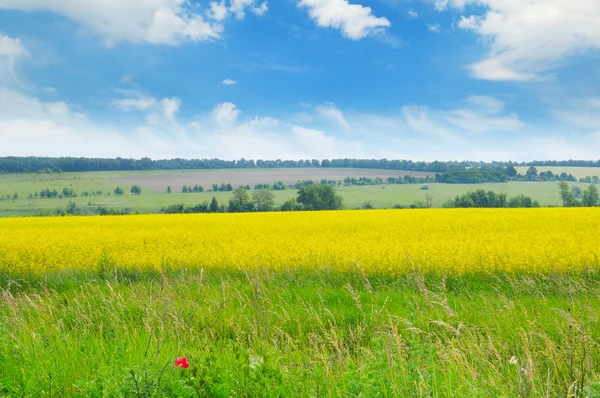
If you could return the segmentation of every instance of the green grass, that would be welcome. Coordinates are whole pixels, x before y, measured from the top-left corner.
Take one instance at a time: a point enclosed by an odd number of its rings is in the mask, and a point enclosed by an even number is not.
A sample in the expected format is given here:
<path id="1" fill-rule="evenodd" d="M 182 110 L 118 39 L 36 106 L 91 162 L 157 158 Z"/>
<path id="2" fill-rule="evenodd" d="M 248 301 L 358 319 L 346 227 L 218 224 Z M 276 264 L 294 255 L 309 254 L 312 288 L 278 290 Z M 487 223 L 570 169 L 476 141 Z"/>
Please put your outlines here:
<path id="1" fill-rule="evenodd" d="M 0 217 L 45 214 L 50 214 L 58 208 L 63 208 L 72 200 L 81 208 L 91 213 L 99 206 L 118 209 L 128 208 L 143 213 L 158 213 L 163 206 L 180 203 L 191 205 L 209 201 L 215 195 L 220 202 L 227 202 L 231 196 L 231 192 L 209 192 L 184 194 L 180 192 L 167 193 L 145 188 L 140 196 L 129 194 L 129 186 L 120 185 L 125 191 L 124 195 L 117 197 L 112 192 L 117 185 L 115 178 L 148 175 L 149 172 L 91 172 L 87 173 L 36 174 L 0 175 L 0 195 L 18 193 L 21 198 L 16 200 L 0 200 Z M 408 206 L 417 201 L 424 201 L 427 193 L 433 196 L 433 205 L 439 207 L 447 200 L 471 190 L 482 189 L 504 192 L 511 196 L 523 194 L 538 200 L 542 206 L 557 206 L 562 204 L 558 194 L 557 182 L 512 182 L 501 184 L 429 184 L 430 191 L 422 191 L 419 184 L 411 185 L 359 186 L 338 187 L 337 189 L 344 199 L 346 207 L 350 209 L 357 208 L 369 200 L 375 208 L 390 208 L 396 205 Z M 105 194 L 100 196 L 27 200 L 27 194 L 46 188 L 55 189 L 60 192 L 65 188 L 71 188 L 78 194 L 84 191 L 102 190 Z M 275 191 L 276 204 L 280 205 L 286 200 L 296 196 L 296 190 Z M 585 189 L 587 184 L 571 183 Z M 168 176 L 169 172 L 161 171 L 161 175 Z"/>
<path id="2" fill-rule="evenodd" d="M 600 392 L 600 276 L 596 274 L 542 276 L 522 275 L 478 275 L 446 277 L 416 273 L 395 279 L 363 276 L 360 272 L 340 274 L 329 270 L 240 273 L 214 270 L 209 272 L 147 273 L 102 268 L 88 275 L 67 273 L 12 279 L 6 275 L 0 277 L 0 396 L 78 397 L 317 396 L 495 397 L 598 396 Z M 186 355 L 191 365 L 187 370 L 174 367 L 175 358 Z"/>

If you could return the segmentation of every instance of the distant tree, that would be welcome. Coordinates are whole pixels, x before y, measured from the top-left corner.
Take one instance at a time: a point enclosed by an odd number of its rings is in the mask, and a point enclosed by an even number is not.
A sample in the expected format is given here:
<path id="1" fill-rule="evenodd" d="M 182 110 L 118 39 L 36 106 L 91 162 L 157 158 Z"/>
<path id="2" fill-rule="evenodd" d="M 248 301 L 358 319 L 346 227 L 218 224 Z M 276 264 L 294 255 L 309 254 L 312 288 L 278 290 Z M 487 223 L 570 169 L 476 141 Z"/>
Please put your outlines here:
<path id="1" fill-rule="evenodd" d="M 219 210 L 219 203 L 216 197 L 213 196 L 209 206 L 209 212 L 214 213 L 218 212 Z"/>
<path id="2" fill-rule="evenodd" d="M 293 211 L 300 210 L 300 207 L 297 202 L 295 198 L 290 198 L 282 204 L 281 209 L 281 211 Z"/>
<path id="3" fill-rule="evenodd" d="M 589 207 L 595 207 L 600 205 L 600 194 L 597 187 L 593 184 L 590 184 L 587 189 L 583 192 L 582 197 L 582 206 Z"/>
<path id="4" fill-rule="evenodd" d="M 115 195 L 119 196 L 123 194 L 124 192 L 122 188 L 118 187 L 116 187 L 114 191 Z"/>
<path id="5" fill-rule="evenodd" d="M 581 198 L 583 192 L 582 189 L 576 186 L 573 186 L 571 190 L 573 194 L 573 196 L 577 199 Z"/>
<path id="6" fill-rule="evenodd" d="M 66 207 L 65 211 L 67 214 L 74 215 L 77 213 L 78 207 L 76 203 L 70 200 Z"/>
<path id="7" fill-rule="evenodd" d="M 14 193 L 12 197 L 14 199 L 12 200 L 16 200 L 19 199 L 19 195 L 18 193 Z"/>
<path id="8" fill-rule="evenodd" d="M 252 202 L 247 190 L 240 188 L 236 188 L 238 189 L 233 190 L 233 195 L 229 202 L 227 210 L 230 212 L 249 212 L 253 210 L 254 205 Z"/>
<path id="9" fill-rule="evenodd" d="M 75 197 L 76 195 L 73 190 L 74 189 L 68 188 L 63 188 L 62 192 L 62 196 L 65 197 Z"/>
<path id="10" fill-rule="evenodd" d="M 130 190 L 131 193 L 135 195 L 140 195 L 142 191 L 140 186 L 136 185 L 133 185 Z"/>
<path id="11" fill-rule="evenodd" d="M 301 204 L 305 210 L 337 210 L 343 208 L 343 199 L 340 195 L 336 194 L 335 189 L 330 185 L 321 185 L 314 184 L 301 188 L 298 192 L 297 202 Z"/>
<path id="12" fill-rule="evenodd" d="M 170 194 L 171 192 L 172 194 L 172 189 L 170 185 L 167 187 L 167 188 L 166 192 Z"/>
<path id="13" fill-rule="evenodd" d="M 366 210 L 373 209 L 374 209 L 374 207 L 371 202 L 372 201 L 365 201 L 361 206 L 361 208 Z"/>
<path id="14" fill-rule="evenodd" d="M 531 198 L 524 195 L 520 195 L 515 197 L 511 197 L 507 202 L 507 207 L 512 208 L 523 208 L 540 207 L 539 202 L 536 200 L 532 200 Z"/>
<path id="15" fill-rule="evenodd" d="M 538 176 L 538 172 L 535 166 L 530 166 L 527 171 L 526 173 L 526 177 L 529 179 L 536 179 Z"/>
<path id="16" fill-rule="evenodd" d="M 571 207 L 576 205 L 576 200 L 573 194 L 569 185 L 569 184 L 564 181 L 560 181 L 558 185 L 559 185 L 559 194 L 562 200 L 563 206 L 566 207 Z"/>
<path id="17" fill-rule="evenodd" d="M 286 185 L 281 181 L 278 181 L 274 183 L 272 189 L 275 190 L 284 190 L 286 189 Z"/>
<path id="18" fill-rule="evenodd" d="M 433 206 L 433 198 L 431 194 L 427 193 L 425 197 L 425 201 L 427 209 L 428 208 L 432 208 Z"/>
<path id="19" fill-rule="evenodd" d="M 512 178 L 517 176 L 518 174 L 518 172 L 515 167 L 511 166 L 507 166 L 505 170 L 506 175 Z"/>
<path id="20" fill-rule="evenodd" d="M 274 207 L 275 203 L 275 198 L 273 193 L 268 189 L 261 190 L 257 190 L 253 191 L 252 196 L 252 202 L 257 211 L 261 212 L 265 212 L 272 211 Z"/>

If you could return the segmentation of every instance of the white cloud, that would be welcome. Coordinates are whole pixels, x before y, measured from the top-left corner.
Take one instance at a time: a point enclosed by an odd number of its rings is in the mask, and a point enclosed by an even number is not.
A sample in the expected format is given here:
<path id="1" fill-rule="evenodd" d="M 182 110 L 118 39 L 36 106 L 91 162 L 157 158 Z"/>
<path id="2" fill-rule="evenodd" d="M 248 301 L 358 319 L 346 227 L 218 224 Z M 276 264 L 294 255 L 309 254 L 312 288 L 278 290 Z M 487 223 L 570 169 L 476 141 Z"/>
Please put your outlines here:
<path id="1" fill-rule="evenodd" d="M 341 141 L 327 134 L 325 131 L 294 125 L 292 131 L 294 138 L 294 145 L 312 153 L 312 158 L 331 158 L 360 157 L 364 156 L 365 148 L 361 142 L 357 141 Z"/>
<path id="2" fill-rule="evenodd" d="M 446 9 L 448 2 L 448 0 L 435 0 L 434 2 L 434 6 L 438 11 L 442 11 Z"/>
<path id="3" fill-rule="evenodd" d="M 497 132 L 507 131 L 510 132 L 518 131 L 524 125 L 516 114 L 512 113 L 508 113 L 504 111 L 504 103 L 501 101 L 492 97 L 482 96 L 470 96 L 463 107 L 443 113 L 442 117 L 450 124 L 466 132 L 478 133 Z"/>
<path id="4" fill-rule="evenodd" d="M 50 11 L 64 16 L 92 30 L 104 38 L 107 44 L 112 44 L 122 41 L 130 41 L 136 43 L 145 43 L 174 45 L 184 41 L 202 41 L 218 38 L 224 27 L 217 22 L 207 21 L 191 7 L 189 2 L 184 0 L 32 0 L 0 0 L 0 9 L 12 9 L 26 11 Z"/>
<path id="5" fill-rule="evenodd" d="M 263 2 L 260 6 L 256 7 L 257 6 L 252 6 L 251 9 L 252 12 L 257 15 L 261 16 L 265 14 L 268 10 L 268 6 L 267 2 Z"/>
<path id="6" fill-rule="evenodd" d="M 268 10 L 268 2 L 264 0 L 261 4 L 256 0 L 229 0 L 230 5 L 228 7 L 225 0 L 221 0 L 219 1 L 211 1 L 209 5 L 210 9 L 207 13 L 208 18 L 219 22 L 224 20 L 232 14 L 239 20 L 244 19 L 248 10 L 254 14 L 262 17 Z"/>
<path id="7" fill-rule="evenodd" d="M 257 6 L 256 0 L 231 0 L 229 11 L 235 15 L 237 19 L 244 19 L 246 10 L 248 7 L 254 14 L 262 16 L 268 11 L 268 5 L 266 1 Z"/>
<path id="8" fill-rule="evenodd" d="M 392 25 L 387 18 L 374 16 L 370 7 L 363 6 L 358 4 L 351 4 L 346 0 L 299 0 L 298 6 L 308 8 L 308 13 L 318 26 L 335 28 L 342 31 L 343 36 L 355 40 L 359 40 L 374 32 L 378 32 Z"/>
<path id="9" fill-rule="evenodd" d="M 157 113 L 147 123 L 138 126 L 122 127 L 118 131 L 96 124 L 83 115 L 73 112 L 69 105 L 59 102 L 46 102 L 9 90 L 0 88 L 0 102 L 9 106 L 0 107 L 0 127 L 1 155 L 32 156 L 144 157 L 161 158 L 183 157 L 188 158 L 233 158 L 271 159 L 277 157 L 284 159 L 299 159 L 338 156 L 368 156 L 360 142 L 344 142 L 332 137 L 321 131 L 284 123 L 270 117 L 255 117 L 239 123 L 238 118 L 240 112 L 233 103 L 224 103 L 217 106 L 214 111 L 184 125 L 177 122 L 176 115 L 181 101 L 172 99 L 160 101 L 165 110 L 163 116 Z"/>
<path id="10" fill-rule="evenodd" d="M 419 18 L 419 14 L 415 11 L 412 9 L 411 8 L 408 12 L 408 16 L 411 18 L 415 19 Z"/>
<path id="11" fill-rule="evenodd" d="M 453 140 L 458 137 L 465 137 L 465 134 L 499 132 L 515 132 L 520 130 L 524 125 L 516 114 L 506 112 L 504 103 L 496 98 L 485 96 L 470 96 L 461 107 L 449 110 L 433 110 L 426 107 L 416 106 L 404 106 L 403 114 L 408 124 L 415 130 L 441 138 Z"/>
<path id="12" fill-rule="evenodd" d="M 160 100 L 135 90 L 116 90 L 116 92 L 122 94 L 123 98 L 114 99 L 110 102 L 116 109 L 127 112 L 134 111 L 148 113 L 151 123 L 158 119 L 162 121 L 163 118 L 170 122 L 174 122 L 175 116 L 179 111 L 181 106 L 181 99 L 175 97 L 171 98 L 164 98 Z"/>
<path id="13" fill-rule="evenodd" d="M 234 103 L 221 103 L 213 110 L 183 124 L 178 121 L 181 101 L 173 98 L 159 100 L 155 107 L 146 111 L 150 114 L 147 121 L 137 126 L 121 126 L 118 131 L 93 121 L 84 115 L 74 111 L 77 107 L 61 102 L 47 102 L 0 87 L 0 129 L 1 155 L 36 156 L 142 157 L 163 158 L 263 158 L 301 159 L 312 158 L 409 158 L 415 160 L 458 159 L 491 160 L 530 160 L 534 158 L 597 158 L 598 129 L 572 140 L 548 130 L 541 135 L 522 134 L 525 126 L 507 111 L 503 102 L 491 97 L 472 96 L 456 109 L 443 110 L 414 106 L 406 106 L 401 113 L 386 115 L 372 115 L 346 112 L 344 118 L 348 124 L 348 131 L 341 136 L 334 126 L 328 127 L 317 124 L 318 118 L 306 125 L 264 117 L 252 117 L 241 121 L 241 113 Z M 499 141 L 490 140 L 488 134 L 473 134 L 477 132 L 486 132 L 500 137 Z"/>
<path id="14" fill-rule="evenodd" d="M 230 79 L 226 79 L 222 81 L 222 84 L 227 86 L 232 85 L 238 84 L 237 83 L 237 81 Z"/>
<path id="15" fill-rule="evenodd" d="M 459 23 L 459 27 L 475 32 L 483 38 L 489 47 L 489 52 L 482 60 L 470 66 L 471 73 L 475 78 L 491 80 L 502 80 L 525 81 L 548 78 L 548 72 L 554 69 L 570 56 L 587 51 L 600 49 L 600 7 L 597 0 L 530 0 L 524 1 L 510 0 L 437 0 L 436 4 L 439 10 L 451 6 L 461 11 L 468 4 L 484 7 L 485 11 L 480 15 L 463 16 Z"/>
<path id="16" fill-rule="evenodd" d="M 161 100 L 161 105 L 165 116 L 168 120 L 173 122 L 176 114 L 179 112 L 181 105 L 181 99 L 174 97 L 172 98 L 165 98 Z"/>
<path id="17" fill-rule="evenodd" d="M 156 98 L 145 95 L 134 90 L 118 90 L 118 92 L 126 96 L 125 98 L 114 99 L 110 102 L 115 108 L 126 112 L 133 111 L 146 111 L 156 106 L 158 102 Z"/>
<path id="18" fill-rule="evenodd" d="M 225 3 L 225 0 L 223 0 L 219 2 L 214 1 L 210 3 L 210 13 L 209 17 L 217 21 L 221 21 L 225 19 L 227 17 L 228 13 L 228 9 Z"/>
<path id="19" fill-rule="evenodd" d="M 440 25 L 438 24 L 432 24 L 428 25 L 428 30 L 434 33 L 439 33 L 440 31 Z"/>
<path id="20" fill-rule="evenodd" d="M 12 38 L 5 35 L 0 35 L 0 56 L 3 57 L 14 57 L 14 58 L 22 56 L 29 54 L 22 44 L 20 38 Z"/>
<path id="21" fill-rule="evenodd" d="M 148 117 L 137 125 L 121 125 L 118 131 L 101 122 L 95 122 L 82 113 L 79 106 L 62 101 L 45 101 L 0 85 L 0 156 L 60 156 L 186 158 L 285 158 L 294 159 L 344 157 L 371 158 L 408 158 L 416 160 L 459 159 L 490 160 L 530 160 L 536 158 L 597 158 L 600 120 L 597 115 L 600 108 L 600 98 L 583 98 L 555 113 L 563 125 L 538 131 L 521 121 L 518 115 L 510 112 L 503 101 L 489 96 L 470 96 L 459 106 L 448 109 L 435 109 L 423 106 L 407 105 L 399 112 L 388 114 L 365 114 L 340 109 L 333 103 L 304 107 L 307 118 L 282 120 L 261 116 L 244 117 L 235 104 L 226 101 L 190 120 L 190 116 L 180 115 L 182 101 L 175 97 L 158 99 L 136 90 L 116 90 L 111 104 L 120 110 L 141 112 Z M 13 46 L 18 40 L 12 39 L 3 47 L 1 59 L 24 54 L 23 50 L 16 51 Z M 178 120 L 184 117 L 189 119 L 183 124 Z"/>
<path id="22" fill-rule="evenodd" d="M 344 128 L 349 127 L 348 123 L 344 116 L 342 112 L 334 103 L 330 102 L 317 107 L 316 110 L 321 117 L 331 121 Z"/>
<path id="23" fill-rule="evenodd" d="M 220 104 L 213 110 L 214 117 L 218 124 L 222 127 L 230 127 L 236 122 L 238 117 L 241 112 L 242 111 L 238 110 L 235 104 L 228 102 Z"/>
<path id="24" fill-rule="evenodd" d="M 4 35 L 0 35 L 0 83 L 7 84 L 20 83 L 19 79 L 15 71 L 15 64 L 19 59 L 29 55 L 29 53 L 19 38 L 13 38 Z"/>

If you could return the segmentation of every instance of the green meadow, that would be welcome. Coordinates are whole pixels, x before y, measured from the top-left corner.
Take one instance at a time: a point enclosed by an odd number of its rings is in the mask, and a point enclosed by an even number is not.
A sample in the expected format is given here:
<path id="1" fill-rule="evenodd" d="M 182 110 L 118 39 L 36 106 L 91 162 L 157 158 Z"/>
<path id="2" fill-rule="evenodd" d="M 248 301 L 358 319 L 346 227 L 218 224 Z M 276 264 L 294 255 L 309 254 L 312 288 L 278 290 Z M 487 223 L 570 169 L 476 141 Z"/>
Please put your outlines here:
<path id="1" fill-rule="evenodd" d="M 210 189 L 210 184 L 203 183 L 202 175 L 210 176 L 212 171 L 167 171 L 151 172 L 92 172 L 49 174 L 10 174 L 0 175 L 0 196 L 10 195 L 11 199 L 0 200 L 0 217 L 36 215 L 41 214 L 50 215 L 58 209 L 63 208 L 71 201 L 76 203 L 79 208 L 92 213 L 100 206 L 119 210 L 128 209 L 142 213 L 158 213 L 163 206 L 181 203 L 191 205 L 209 201 L 215 196 L 219 201 L 226 203 L 231 196 L 231 192 L 182 193 L 179 185 L 172 185 L 172 193 L 166 193 L 166 187 L 170 185 L 170 177 L 176 173 L 179 182 L 189 172 L 189 185 L 203 184 L 205 189 Z M 510 182 L 497 184 L 429 184 L 429 191 L 422 190 L 420 184 L 402 185 L 356 186 L 340 186 L 335 189 L 343 196 L 346 208 L 357 208 L 369 201 L 375 208 L 390 208 L 396 205 L 409 206 L 417 201 L 425 201 L 427 194 L 431 195 L 434 207 L 440 207 L 445 201 L 470 190 L 481 189 L 507 193 L 509 196 L 526 195 L 538 200 L 542 206 L 557 206 L 561 204 L 556 182 Z M 74 198 L 28 199 L 29 195 L 47 188 L 61 192 L 65 188 L 72 189 L 78 196 Z M 264 178 L 253 175 L 251 188 L 258 179 L 265 183 L 273 183 L 282 177 L 281 170 L 273 171 L 263 169 Z M 246 184 L 244 171 L 225 174 L 223 183 L 231 182 L 234 187 Z M 286 200 L 296 196 L 296 190 L 274 191 L 277 206 Z M 132 183 L 139 183 L 142 188 L 142 195 L 128 193 Z M 101 196 L 81 196 L 84 191 L 90 192 L 103 191 Z M 125 190 L 123 195 L 115 196 L 114 189 L 118 186 Z M 156 189 L 156 178 L 164 185 L 165 189 Z M 588 184 L 578 183 L 570 184 L 584 189 Z M 19 196 L 16 200 L 12 198 L 15 193 Z"/>
<path id="2" fill-rule="evenodd" d="M 229 397 L 233 396 L 424 397 L 593 397 L 600 396 L 600 290 L 597 274 L 563 275 L 468 275 L 464 276 L 422 275 L 418 270 L 399 278 L 367 277 L 359 272 L 337 273 L 333 270 L 236 272 L 226 271 L 153 273 L 101 268 L 88 274 L 54 273 L 12 280 L 6 275 L 0 277 L 0 397 Z M 176 359 L 185 356 L 190 366 L 186 369 L 174 366 Z"/>

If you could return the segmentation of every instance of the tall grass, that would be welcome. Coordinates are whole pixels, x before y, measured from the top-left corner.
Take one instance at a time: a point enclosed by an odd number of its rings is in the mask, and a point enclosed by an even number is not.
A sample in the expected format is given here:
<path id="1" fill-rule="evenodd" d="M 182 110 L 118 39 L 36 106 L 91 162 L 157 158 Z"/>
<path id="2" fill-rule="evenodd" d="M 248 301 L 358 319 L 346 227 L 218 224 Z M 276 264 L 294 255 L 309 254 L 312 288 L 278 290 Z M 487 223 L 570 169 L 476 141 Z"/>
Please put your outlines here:
<path id="1" fill-rule="evenodd" d="M 417 272 L 398 278 L 368 278 L 360 272 L 337 273 L 325 270 L 232 272 L 222 270 L 162 273 L 105 271 L 85 274 L 61 273 L 12 279 L 7 274 L 0 278 L 0 396 L 80 397 L 247 396 L 300 396 L 535 397 L 600 396 L 600 277 L 596 274 L 541 276 L 522 275 L 462 276 L 447 277 Z M 191 368 L 183 369 L 173 366 L 176 357 L 186 356 Z"/>

